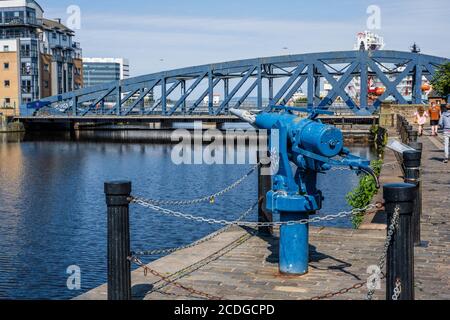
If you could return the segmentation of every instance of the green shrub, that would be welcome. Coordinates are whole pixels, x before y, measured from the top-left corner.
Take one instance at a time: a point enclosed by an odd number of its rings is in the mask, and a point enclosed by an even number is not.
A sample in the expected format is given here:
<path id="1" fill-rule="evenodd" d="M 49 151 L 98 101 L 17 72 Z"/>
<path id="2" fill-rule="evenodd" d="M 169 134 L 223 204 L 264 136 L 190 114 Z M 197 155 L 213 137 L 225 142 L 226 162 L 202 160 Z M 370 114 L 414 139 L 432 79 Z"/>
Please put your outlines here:
<path id="1" fill-rule="evenodd" d="M 364 175 L 360 180 L 358 187 L 354 190 L 348 194 L 346 198 L 349 205 L 350 205 L 355 209 L 362 209 L 368 206 L 372 201 L 374 196 L 377 194 L 378 190 L 375 182 L 372 176 L 368 175 Z M 352 216 L 352 223 L 355 229 L 359 228 L 364 219 L 365 212 L 360 212 L 362 213 Z M 381 169 L 383 162 L 382 160 L 375 160 L 371 162 L 371 166 L 377 176 L 380 177 Z"/>

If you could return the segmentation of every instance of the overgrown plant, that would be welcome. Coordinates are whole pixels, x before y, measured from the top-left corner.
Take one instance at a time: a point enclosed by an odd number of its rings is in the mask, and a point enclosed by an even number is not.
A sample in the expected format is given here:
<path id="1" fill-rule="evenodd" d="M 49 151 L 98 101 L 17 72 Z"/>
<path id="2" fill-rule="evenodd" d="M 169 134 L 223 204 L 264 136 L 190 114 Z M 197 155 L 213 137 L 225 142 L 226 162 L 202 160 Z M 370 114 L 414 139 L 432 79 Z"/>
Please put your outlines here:
<path id="1" fill-rule="evenodd" d="M 357 188 L 348 194 L 346 198 L 349 205 L 351 205 L 355 209 L 362 209 L 368 206 L 378 191 L 376 183 L 371 175 L 364 175 L 361 179 Z M 355 229 L 359 228 L 363 221 L 364 216 L 366 212 L 362 212 L 352 217 L 352 224 Z M 371 162 L 371 166 L 375 173 L 378 177 L 380 176 L 383 160 L 375 160 Z"/>

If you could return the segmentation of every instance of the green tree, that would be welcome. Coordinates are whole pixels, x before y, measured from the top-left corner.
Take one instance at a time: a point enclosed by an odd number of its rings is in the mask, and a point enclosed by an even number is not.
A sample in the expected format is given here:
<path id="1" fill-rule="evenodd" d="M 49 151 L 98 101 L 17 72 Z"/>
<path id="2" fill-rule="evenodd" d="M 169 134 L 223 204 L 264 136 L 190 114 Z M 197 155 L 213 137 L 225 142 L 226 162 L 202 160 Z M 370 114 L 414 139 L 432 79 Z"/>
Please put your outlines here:
<path id="1" fill-rule="evenodd" d="M 432 81 L 431 82 L 432 85 L 434 90 L 439 94 L 445 97 L 447 97 L 450 93 L 450 62 L 449 62 L 439 67 Z"/>
<path id="2" fill-rule="evenodd" d="M 363 209 L 369 205 L 372 201 L 374 197 L 378 192 L 377 186 L 375 181 L 372 176 L 368 175 L 364 175 L 360 180 L 358 187 L 347 195 L 347 201 L 350 206 L 354 209 Z M 352 217 L 352 223 L 354 228 L 358 229 L 362 223 L 366 212 L 362 212 L 357 214 Z M 382 160 L 375 160 L 371 162 L 371 166 L 375 173 L 378 178 L 381 173 L 383 162 Z"/>

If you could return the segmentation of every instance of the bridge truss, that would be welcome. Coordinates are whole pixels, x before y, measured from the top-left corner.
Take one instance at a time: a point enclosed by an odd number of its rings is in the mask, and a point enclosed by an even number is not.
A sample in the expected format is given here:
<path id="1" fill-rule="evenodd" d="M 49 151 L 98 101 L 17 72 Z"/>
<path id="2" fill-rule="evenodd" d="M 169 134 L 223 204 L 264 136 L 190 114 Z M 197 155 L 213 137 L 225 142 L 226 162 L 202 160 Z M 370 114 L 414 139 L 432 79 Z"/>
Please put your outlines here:
<path id="1" fill-rule="evenodd" d="M 340 97 L 347 107 L 357 114 L 370 114 L 376 111 L 384 100 L 391 96 L 399 104 L 422 104 L 422 81 L 424 77 L 430 81 L 439 66 L 449 61 L 449 59 L 409 52 L 387 51 L 345 51 L 282 56 L 266 58 L 251 59 L 191 67 L 141 76 L 111 83 L 87 88 L 46 98 L 28 105 L 28 109 L 46 105 L 46 110 L 53 110 L 59 114 L 69 116 L 115 115 L 120 116 L 155 115 L 166 116 L 205 113 L 212 115 L 227 114 L 229 108 L 241 108 L 250 97 L 256 97 L 255 109 L 263 109 L 271 105 L 285 105 L 300 88 L 306 88 L 307 106 L 312 107 L 328 108 Z M 369 103 L 368 90 L 368 80 L 372 77 L 378 78 L 385 88 L 385 92 L 372 103 Z M 412 80 L 412 101 L 407 101 L 398 90 L 398 85 L 408 77 Z M 357 101 L 349 95 L 347 88 L 353 78 L 358 78 L 361 86 L 360 96 Z M 320 96 L 325 80 L 332 86 L 326 97 Z M 220 102 L 214 99 L 217 94 L 221 95 Z"/>

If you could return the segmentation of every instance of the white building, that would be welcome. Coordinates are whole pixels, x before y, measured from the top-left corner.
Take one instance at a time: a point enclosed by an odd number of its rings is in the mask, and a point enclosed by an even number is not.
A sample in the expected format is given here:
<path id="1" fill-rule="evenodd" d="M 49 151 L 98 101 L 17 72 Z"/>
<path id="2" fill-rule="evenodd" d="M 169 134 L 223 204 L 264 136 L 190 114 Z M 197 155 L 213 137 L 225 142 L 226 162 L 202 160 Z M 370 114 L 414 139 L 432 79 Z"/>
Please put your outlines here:
<path id="1" fill-rule="evenodd" d="M 122 58 L 83 58 L 84 80 L 85 86 L 88 87 L 120 80 L 126 79 L 130 77 L 130 65 L 128 59 Z"/>
<path id="2" fill-rule="evenodd" d="M 221 99 L 221 95 L 219 94 L 214 94 L 213 97 L 213 104 L 214 106 L 218 106 L 220 103 Z M 208 95 L 204 98 L 203 102 L 205 105 L 209 105 L 209 97 Z"/>

